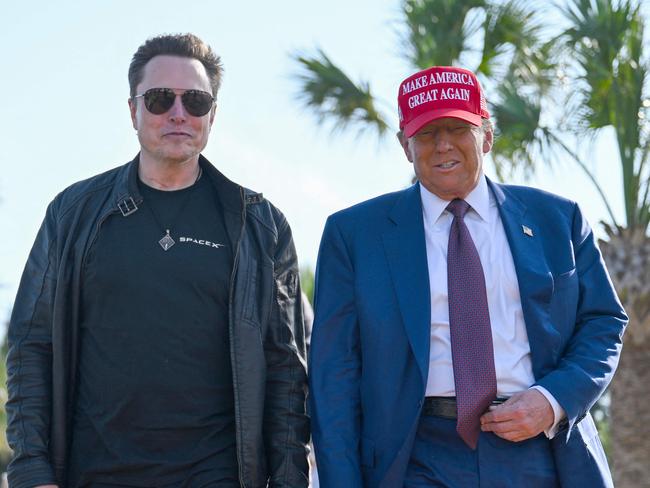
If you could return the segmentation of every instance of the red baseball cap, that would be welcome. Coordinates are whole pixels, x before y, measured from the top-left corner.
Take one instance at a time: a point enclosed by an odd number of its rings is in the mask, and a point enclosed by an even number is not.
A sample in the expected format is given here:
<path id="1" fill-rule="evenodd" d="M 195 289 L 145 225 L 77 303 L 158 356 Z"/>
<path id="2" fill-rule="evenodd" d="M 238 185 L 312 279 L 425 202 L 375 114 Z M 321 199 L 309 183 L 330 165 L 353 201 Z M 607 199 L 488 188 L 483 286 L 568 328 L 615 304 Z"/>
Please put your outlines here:
<path id="1" fill-rule="evenodd" d="M 482 125 L 482 120 L 490 117 L 484 95 L 478 80 L 472 72 L 462 68 L 446 66 L 435 66 L 414 74 L 403 81 L 399 87 L 398 104 L 400 127 L 406 137 L 411 137 L 427 124 L 437 119 L 447 117 L 457 118 L 478 126 Z"/>

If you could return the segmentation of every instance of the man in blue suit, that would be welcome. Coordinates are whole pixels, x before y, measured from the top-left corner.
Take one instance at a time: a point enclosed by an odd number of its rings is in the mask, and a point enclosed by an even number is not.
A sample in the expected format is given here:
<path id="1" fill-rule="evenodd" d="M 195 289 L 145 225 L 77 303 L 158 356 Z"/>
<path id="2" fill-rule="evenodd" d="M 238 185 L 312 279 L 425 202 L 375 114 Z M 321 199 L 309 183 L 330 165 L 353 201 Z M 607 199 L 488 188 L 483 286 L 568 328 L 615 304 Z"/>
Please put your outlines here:
<path id="1" fill-rule="evenodd" d="M 310 410 L 320 480 L 322 488 L 473 487 L 553 487 L 612 486 L 611 475 L 589 410 L 609 384 L 617 364 L 627 319 L 611 283 L 592 232 L 575 202 L 532 188 L 495 184 L 482 171 L 483 156 L 491 150 L 494 135 L 482 90 L 474 74 L 461 68 L 433 67 L 410 76 L 401 84 L 398 96 L 401 144 L 418 177 L 418 183 L 405 190 L 384 195 L 338 212 L 328 219 L 322 239 L 316 276 L 315 317 L 310 354 Z"/>

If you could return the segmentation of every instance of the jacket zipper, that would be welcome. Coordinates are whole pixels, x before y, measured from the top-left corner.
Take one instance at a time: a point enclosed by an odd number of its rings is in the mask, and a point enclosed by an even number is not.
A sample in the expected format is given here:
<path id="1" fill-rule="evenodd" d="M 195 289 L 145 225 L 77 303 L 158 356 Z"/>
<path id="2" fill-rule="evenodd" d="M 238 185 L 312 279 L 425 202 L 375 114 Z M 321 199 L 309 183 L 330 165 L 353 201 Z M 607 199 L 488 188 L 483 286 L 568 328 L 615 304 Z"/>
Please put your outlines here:
<path id="1" fill-rule="evenodd" d="M 241 228 L 236 247 L 233 263 L 233 268 L 231 273 L 229 299 L 230 332 L 229 336 L 231 361 L 233 380 L 233 390 L 235 401 L 235 416 L 237 443 L 236 450 L 238 466 L 239 479 L 239 483 L 242 488 L 246 488 L 242 468 L 242 460 L 243 456 L 240 451 L 243 444 L 241 422 L 239 411 L 239 401 L 237 387 L 237 371 L 234 342 L 234 314 L 233 310 L 235 277 L 238 265 L 240 247 L 243 238 L 245 226 L 246 212 L 246 204 L 242 187 L 240 190 L 240 196 L 242 205 L 241 220 Z"/>

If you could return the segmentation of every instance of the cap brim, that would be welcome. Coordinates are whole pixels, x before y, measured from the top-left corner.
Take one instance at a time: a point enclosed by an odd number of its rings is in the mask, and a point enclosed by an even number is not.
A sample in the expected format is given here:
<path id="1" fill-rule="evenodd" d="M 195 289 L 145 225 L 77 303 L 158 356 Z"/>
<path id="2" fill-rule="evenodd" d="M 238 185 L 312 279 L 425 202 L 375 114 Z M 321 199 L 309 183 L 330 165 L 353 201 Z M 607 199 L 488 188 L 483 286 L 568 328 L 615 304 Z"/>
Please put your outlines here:
<path id="1" fill-rule="evenodd" d="M 411 137 L 427 124 L 435 120 L 442 118 L 456 118 L 467 122 L 476 126 L 482 126 L 482 116 L 464 110 L 456 109 L 439 109 L 435 110 L 429 111 L 418 116 L 405 125 L 403 129 L 404 134 L 407 138 Z"/>

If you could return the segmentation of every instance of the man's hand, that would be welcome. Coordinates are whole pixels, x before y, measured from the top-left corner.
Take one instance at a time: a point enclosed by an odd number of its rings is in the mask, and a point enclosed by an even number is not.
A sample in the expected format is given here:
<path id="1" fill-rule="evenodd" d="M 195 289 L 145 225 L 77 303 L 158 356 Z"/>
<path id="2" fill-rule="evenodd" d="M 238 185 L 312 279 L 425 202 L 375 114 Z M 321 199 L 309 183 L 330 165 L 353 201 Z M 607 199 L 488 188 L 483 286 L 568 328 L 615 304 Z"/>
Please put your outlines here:
<path id="1" fill-rule="evenodd" d="M 501 405 L 490 407 L 490 410 L 480 418 L 482 431 L 491 432 L 504 439 L 515 442 L 522 441 L 536 436 L 552 426 L 554 422 L 554 414 L 551 404 L 541 392 L 535 389 L 530 389 L 523 392 L 516 393 Z"/>

